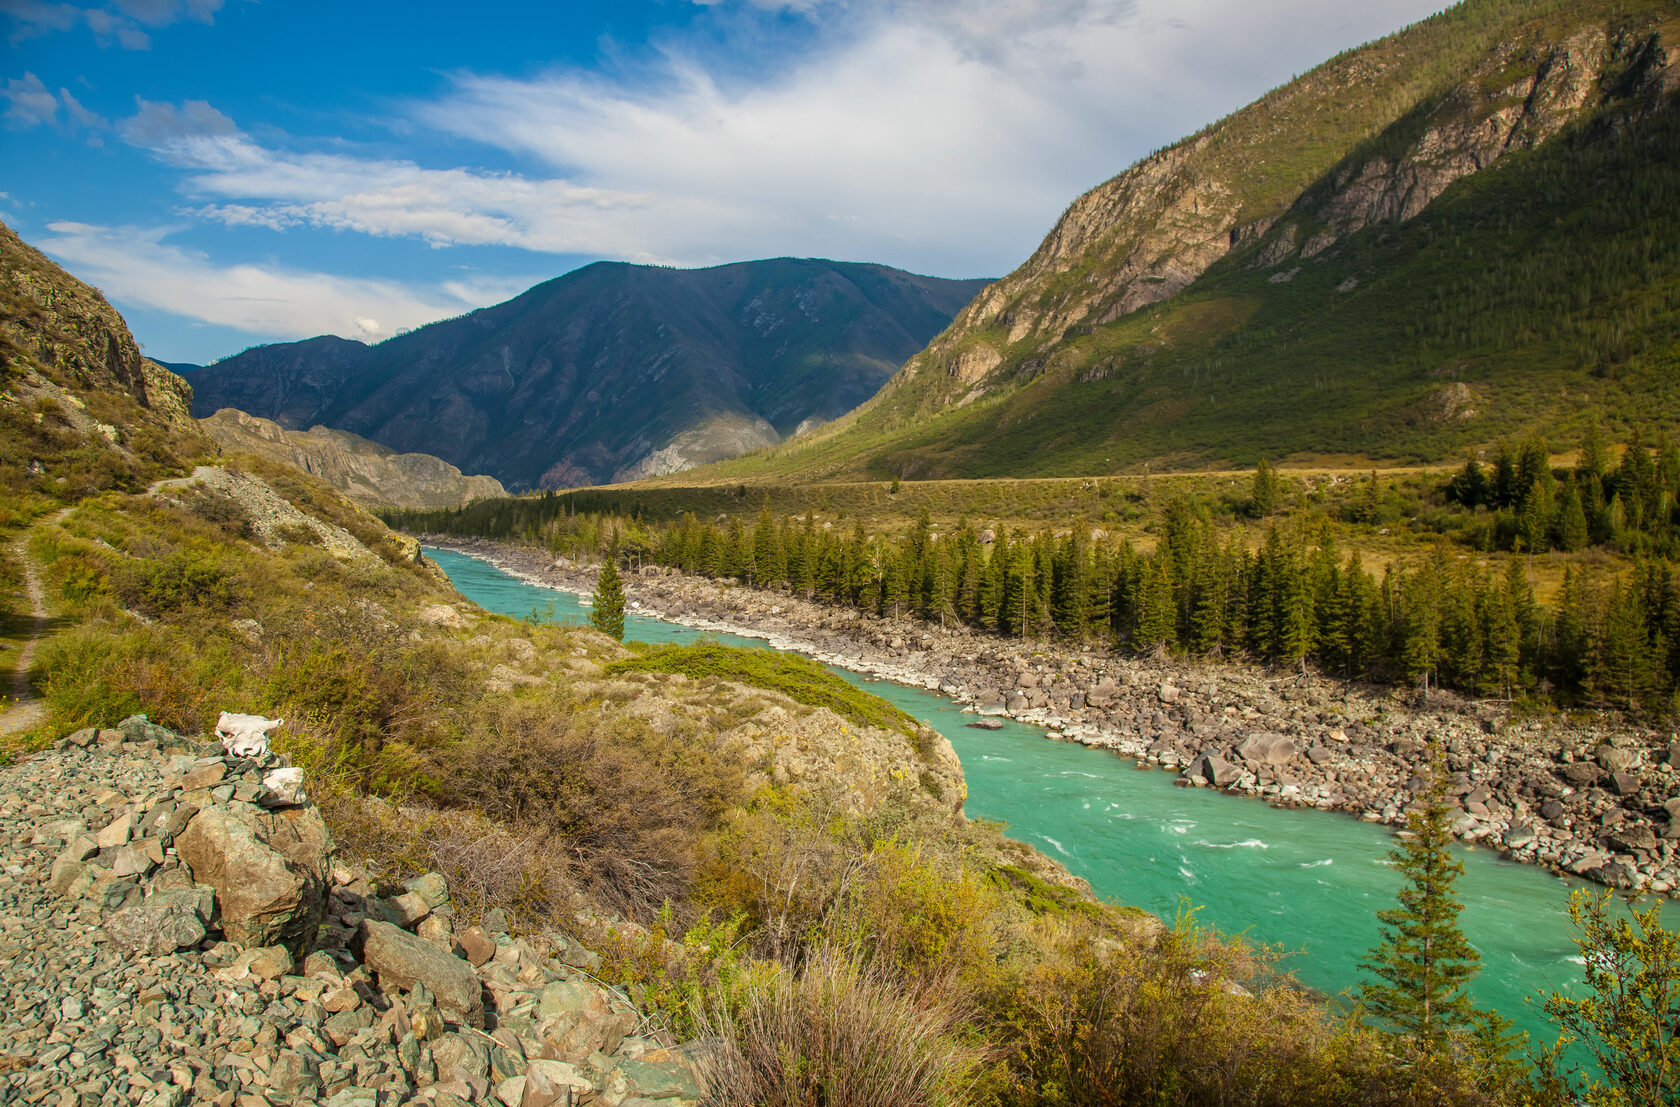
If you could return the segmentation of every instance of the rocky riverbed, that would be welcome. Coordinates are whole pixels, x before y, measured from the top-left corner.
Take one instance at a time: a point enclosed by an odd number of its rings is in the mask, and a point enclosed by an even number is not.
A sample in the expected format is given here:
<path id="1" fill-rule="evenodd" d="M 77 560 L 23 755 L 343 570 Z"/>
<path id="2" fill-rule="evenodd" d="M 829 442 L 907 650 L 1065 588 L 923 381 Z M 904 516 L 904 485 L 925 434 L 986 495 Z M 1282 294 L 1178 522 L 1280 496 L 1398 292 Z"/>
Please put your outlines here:
<path id="1" fill-rule="evenodd" d="M 631 611 L 696 628 L 752 636 L 850 670 L 940 692 L 975 711 L 978 722 L 1004 716 L 1044 728 L 1049 738 L 1082 743 L 1176 772 L 1182 784 L 1265 798 L 1276 805 L 1343 812 L 1397 826 L 1424 780 L 1431 738 L 1444 750 L 1458 837 L 1502 850 L 1508 857 L 1620 888 L 1680 892 L 1680 735 L 1616 717 L 1518 719 L 1498 702 L 1467 703 L 1444 693 L 1419 706 L 1415 692 L 1240 665 L 1128 658 L 1107 651 L 1016 640 L 825 606 L 787 595 L 645 567 L 626 576 Z M 553 558 L 540 548 L 428 536 L 427 543 L 479 556 L 532 583 L 588 594 L 595 586 L 596 567 Z"/>
<path id="2" fill-rule="evenodd" d="M 497 910 L 474 922 L 455 913 L 444 877 L 428 872 L 398 884 L 337 855 L 322 816 L 271 758 L 235 758 L 134 717 L 113 729 L 68 735 L 56 747 L 0 771 L 0 1103 L 250 1107 L 303 1102 L 343 1107 L 496 1104 L 506 1107 L 694 1107 L 703 1096 L 697 1045 L 677 1043 L 650 1025 L 629 997 L 589 976 L 597 955 L 554 934 L 510 935 Z"/>

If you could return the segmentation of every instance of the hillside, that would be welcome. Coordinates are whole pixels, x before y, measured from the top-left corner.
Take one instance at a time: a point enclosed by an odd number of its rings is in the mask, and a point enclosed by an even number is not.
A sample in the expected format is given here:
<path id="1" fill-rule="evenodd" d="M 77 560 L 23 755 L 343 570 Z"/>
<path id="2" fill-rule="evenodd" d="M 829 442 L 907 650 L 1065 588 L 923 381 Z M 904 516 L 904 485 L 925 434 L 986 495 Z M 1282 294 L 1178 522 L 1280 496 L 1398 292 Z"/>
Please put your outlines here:
<path id="1" fill-rule="evenodd" d="M 1442 461 L 1471 446 L 1536 429 L 1573 435 L 1595 414 L 1611 431 L 1674 429 L 1680 306 L 1680 111 L 1680 24 L 1674 4 L 1642 1 L 1526 4 L 1473 0 L 1395 35 L 1345 54 L 1087 193 L 1072 205 L 1027 263 L 980 295 L 862 411 L 800 442 L 719 467 L 719 479 L 1050 475 L 1251 463 L 1259 456 L 1336 461 Z"/>
<path id="2" fill-rule="evenodd" d="M 668 473 L 780 441 L 863 403 L 985 284 L 920 277 L 880 266 L 777 258 L 692 271 L 600 262 L 538 286 L 508 302 L 415 330 L 371 347 L 332 337 L 254 348 L 191 375 L 200 417 L 229 406 L 297 430 L 318 424 L 351 432 L 401 452 L 430 452 L 468 472 L 488 473 L 513 488 L 564 487 Z"/>
<path id="3" fill-rule="evenodd" d="M 317 425 L 306 431 L 289 431 L 270 420 L 257 418 L 233 409 L 223 409 L 199 421 L 203 431 L 227 452 L 252 453 L 294 466 L 325 481 L 365 509 L 457 507 L 478 499 L 505 496 L 506 490 L 493 477 L 463 475 L 459 469 L 434 456 L 421 453 L 400 453 L 349 433 Z"/>

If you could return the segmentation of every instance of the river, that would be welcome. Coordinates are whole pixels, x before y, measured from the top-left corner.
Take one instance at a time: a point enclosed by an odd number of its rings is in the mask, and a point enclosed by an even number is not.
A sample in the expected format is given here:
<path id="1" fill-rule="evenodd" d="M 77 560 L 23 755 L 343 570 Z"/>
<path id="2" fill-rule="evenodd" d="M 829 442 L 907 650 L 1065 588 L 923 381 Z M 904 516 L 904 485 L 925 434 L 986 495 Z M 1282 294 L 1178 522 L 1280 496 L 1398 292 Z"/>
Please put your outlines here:
<path id="1" fill-rule="evenodd" d="M 969 786 L 968 815 L 1006 823 L 1010 834 L 1057 858 L 1105 898 L 1142 907 L 1170 921 L 1185 907 L 1195 908 L 1197 921 L 1289 952 L 1285 965 L 1306 985 L 1335 996 L 1359 983 L 1358 961 L 1379 939 L 1376 910 L 1393 906 L 1399 882 L 1385 859 L 1392 842 L 1389 830 L 1342 815 L 1308 810 L 1272 808 L 1260 800 L 1174 786 L 1172 772 L 1142 769 L 1110 752 L 1046 739 L 1043 731 L 1010 721 L 994 732 L 968 728 L 976 717 L 935 693 L 834 669 L 830 670 L 923 720 L 953 741 Z M 1485 849 L 1459 849 L 1466 870 L 1457 887 L 1464 905 L 1461 926 L 1484 960 L 1472 990 L 1478 1004 L 1498 1010 L 1541 1045 L 1556 1036 L 1539 1007 L 1538 992 L 1570 989 L 1581 975 L 1565 909 L 1571 884 L 1541 869 L 1507 862 Z M 528 584 L 470 555 L 426 548 L 462 594 L 493 612 L 582 623 L 588 612 L 571 593 Z M 661 620 L 628 614 L 625 637 L 646 642 L 693 642 L 702 632 Z M 767 649 L 762 639 L 711 634 L 724 644 Z"/>

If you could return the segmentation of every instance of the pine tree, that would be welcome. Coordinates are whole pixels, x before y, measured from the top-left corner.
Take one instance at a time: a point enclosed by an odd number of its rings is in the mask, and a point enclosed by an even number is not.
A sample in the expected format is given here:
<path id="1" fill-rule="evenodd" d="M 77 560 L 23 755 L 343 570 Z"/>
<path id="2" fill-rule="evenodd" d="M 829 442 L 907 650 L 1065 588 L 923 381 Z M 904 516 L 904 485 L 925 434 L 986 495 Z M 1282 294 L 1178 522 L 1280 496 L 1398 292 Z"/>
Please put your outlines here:
<path id="1" fill-rule="evenodd" d="M 591 625 L 619 641 L 624 639 L 625 600 L 621 579 L 616 564 L 616 543 L 609 550 L 599 575 L 589 619 Z"/>
<path id="2" fill-rule="evenodd" d="M 1475 1029 L 1478 1013 L 1463 990 L 1480 967 L 1480 956 L 1464 937 L 1456 920 L 1462 908 L 1452 887 L 1465 868 L 1451 855 L 1447 781 L 1437 749 L 1429 787 L 1408 813 L 1407 828 L 1390 854 L 1395 870 L 1406 881 L 1398 895 L 1399 906 L 1378 912 L 1383 940 L 1362 961 L 1360 967 L 1376 979 L 1359 987 L 1359 998 L 1386 1030 L 1415 1044 L 1425 1055 L 1435 1055 L 1455 1037 L 1469 1036 Z"/>
<path id="3" fill-rule="evenodd" d="M 1281 493 L 1281 484 L 1268 460 L 1262 458 L 1258 464 L 1251 487 L 1250 510 L 1255 517 L 1262 518 L 1270 515 L 1277 509 Z"/>

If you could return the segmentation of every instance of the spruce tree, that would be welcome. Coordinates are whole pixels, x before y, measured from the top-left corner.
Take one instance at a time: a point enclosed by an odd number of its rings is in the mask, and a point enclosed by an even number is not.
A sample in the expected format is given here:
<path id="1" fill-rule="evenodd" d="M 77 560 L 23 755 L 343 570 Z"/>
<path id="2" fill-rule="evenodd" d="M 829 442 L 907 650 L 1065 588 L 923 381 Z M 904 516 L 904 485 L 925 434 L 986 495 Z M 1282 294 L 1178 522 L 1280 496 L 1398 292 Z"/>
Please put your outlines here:
<path id="1" fill-rule="evenodd" d="M 1451 837 L 1446 792 L 1447 783 L 1437 749 L 1428 789 L 1408 813 L 1407 828 L 1390 854 L 1396 870 L 1406 882 L 1398 894 L 1398 907 L 1378 912 L 1383 940 L 1361 961 L 1361 967 L 1375 979 L 1359 987 L 1359 998 L 1387 1031 L 1412 1042 L 1426 1054 L 1435 1055 L 1454 1038 L 1473 1034 L 1480 1019 L 1464 989 L 1479 968 L 1480 956 L 1465 938 L 1456 921 L 1462 908 L 1452 887 L 1465 868 L 1450 852 Z"/>
<path id="2" fill-rule="evenodd" d="M 620 642 L 624 636 L 625 598 L 622 583 L 616 564 L 616 545 L 609 550 L 599 575 L 588 620 L 592 625 Z"/>

